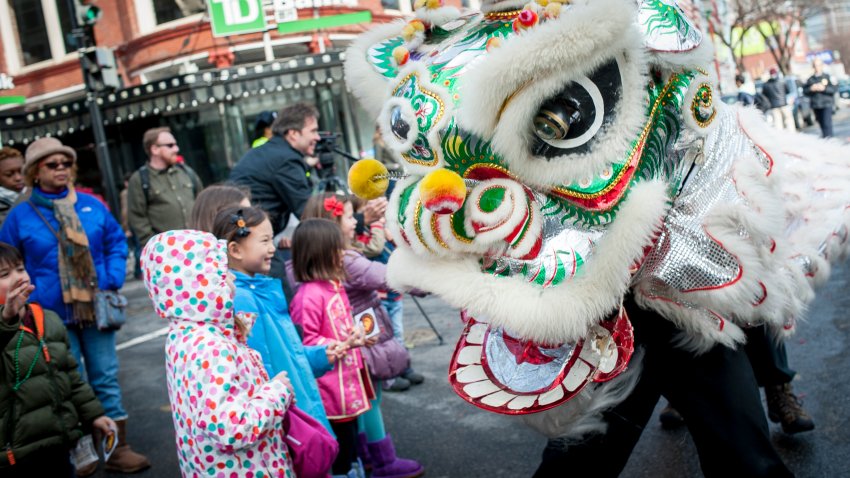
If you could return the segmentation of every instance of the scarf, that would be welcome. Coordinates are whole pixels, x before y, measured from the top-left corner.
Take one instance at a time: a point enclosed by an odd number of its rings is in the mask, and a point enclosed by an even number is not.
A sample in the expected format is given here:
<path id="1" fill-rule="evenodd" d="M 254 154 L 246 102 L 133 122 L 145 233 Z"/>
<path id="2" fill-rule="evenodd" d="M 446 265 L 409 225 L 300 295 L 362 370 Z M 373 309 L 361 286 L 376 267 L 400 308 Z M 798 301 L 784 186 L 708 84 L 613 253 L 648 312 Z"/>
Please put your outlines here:
<path id="1" fill-rule="evenodd" d="M 33 189 L 30 200 L 35 204 L 50 209 L 59 223 L 59 231 L 52 231 L 57 235 L 58 249 L 59 274 L 64 303 L 73 305 L 73 321 L 87 326 L 95 322 L 93 301 L 97 286 L 97 276 L 90 250 L 88 238 L 74 207 L 77 199 L 73 186 L 68 186 L 68 194 L 63 198 L 52 199 L 47 197 L 37 188 Z"/>

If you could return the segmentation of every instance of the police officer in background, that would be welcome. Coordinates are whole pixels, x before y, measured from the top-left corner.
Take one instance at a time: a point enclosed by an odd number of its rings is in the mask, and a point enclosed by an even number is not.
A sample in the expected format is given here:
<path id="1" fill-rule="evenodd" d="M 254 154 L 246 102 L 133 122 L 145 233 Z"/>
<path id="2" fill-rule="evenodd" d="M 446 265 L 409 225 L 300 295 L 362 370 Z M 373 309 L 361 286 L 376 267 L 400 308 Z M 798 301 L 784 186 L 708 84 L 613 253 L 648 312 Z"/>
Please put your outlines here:
<path id="1" fill-rule="evenodd" d="M 816 119 L 822 130 L 822 137 L 828 138 L 833 136 L 833 124 L 832 120 L 834 105 L 834 96 L 836 88 L 829 75 L 824 72 L 823 61 L 819 58 L 815 58 L 813 65 L 815 72 L 807 81 L 804 88 L 805 94 L 810 97 L 812 106 Z"/>

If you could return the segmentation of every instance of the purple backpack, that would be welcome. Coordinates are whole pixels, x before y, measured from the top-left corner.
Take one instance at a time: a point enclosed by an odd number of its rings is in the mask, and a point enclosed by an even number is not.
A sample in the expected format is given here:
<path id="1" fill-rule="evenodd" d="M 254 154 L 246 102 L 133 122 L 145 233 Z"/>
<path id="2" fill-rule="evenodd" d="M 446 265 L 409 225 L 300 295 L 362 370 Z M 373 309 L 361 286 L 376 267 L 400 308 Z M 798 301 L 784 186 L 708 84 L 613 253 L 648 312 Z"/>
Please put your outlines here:
<path id="1" fill-rule="evenodd" d="M 289 448 L 292 459 L 295 476 L 299 478 L 326 478 L 339 451 L 339 446 L 335 438 L 316 420 L 295 405 L 291 405 L 288 409 L 283 422 L 284 440 Z"/>

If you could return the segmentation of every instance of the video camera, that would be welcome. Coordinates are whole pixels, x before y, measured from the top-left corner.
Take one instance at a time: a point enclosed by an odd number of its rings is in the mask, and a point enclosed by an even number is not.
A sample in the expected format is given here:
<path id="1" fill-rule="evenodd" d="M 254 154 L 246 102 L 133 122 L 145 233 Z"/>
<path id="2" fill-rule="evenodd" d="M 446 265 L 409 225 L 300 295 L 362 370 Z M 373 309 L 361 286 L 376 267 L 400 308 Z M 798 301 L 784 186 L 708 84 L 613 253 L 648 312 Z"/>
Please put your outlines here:
<path id="1" fill-rule="evenodd" d="M 319 159 L 320 169 L 326 174 L 334 174 L 335 164 L 334 156 L 336 153 L 336 141 L 341 136 L 339 133 L 325 132 L 319 132 L 320 140 L 317 142 L 314 150 Z"/>

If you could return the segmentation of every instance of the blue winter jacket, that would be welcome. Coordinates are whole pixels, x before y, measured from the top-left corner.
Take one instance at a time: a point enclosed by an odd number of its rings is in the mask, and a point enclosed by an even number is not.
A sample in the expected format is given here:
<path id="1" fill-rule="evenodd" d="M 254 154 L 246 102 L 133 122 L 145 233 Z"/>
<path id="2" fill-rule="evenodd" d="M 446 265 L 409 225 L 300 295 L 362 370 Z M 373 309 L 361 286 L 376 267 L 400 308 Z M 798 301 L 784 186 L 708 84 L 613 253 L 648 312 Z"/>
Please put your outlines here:
<path id="1" fill-rule="evenodd" d="M 298 407 L 320 422 L 333 434 L 319 393 L 316 377 L 320 377 L 333 368 L 326 358 L 326 346 L 304 346 L 302 341 L 290 317 L 286 300 L 279 279 L 258 274 L 253 277 L 231 269 L 235 276 L 235 284 L 237 289 L 234 300 L 234 308 L 236 312 L 244 312 L 258 314 L 248 338 L 248 345 L 260 353 L 267 373 L 272 377 L 285 370 L 294 389 Z"/>
<path id="2" fill-rule="evenodd" d="M 29 301 L 39 303 L 46 309 L 55 311 L 66 325 L 74 322 L 71 316 L 72 307 L 63 303 L 59 272 L 57 239 L 34 210 L 32 204 L 26 201 L 19 204 L 12 209 L 0 228 L 0 240 L 17 248 L 24 257 L 25 267 L 35 287 Z M 123 230 L 104 205 L 93 196 L 77 191 L 75 210 L 88 237 L 89 249 L 96 271 L 99 290 L 118 290 L 123 286 L 126 272 L 127 244 Z M 59 223 L 52 210 L 40 206 L 36 206 L 55 231 L 59 231 Z M 69 190 L 56 194 L 45 193 L 36 188 L 37 192 L 49 199 L 58 199 L 67 196 Z"/>

